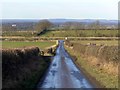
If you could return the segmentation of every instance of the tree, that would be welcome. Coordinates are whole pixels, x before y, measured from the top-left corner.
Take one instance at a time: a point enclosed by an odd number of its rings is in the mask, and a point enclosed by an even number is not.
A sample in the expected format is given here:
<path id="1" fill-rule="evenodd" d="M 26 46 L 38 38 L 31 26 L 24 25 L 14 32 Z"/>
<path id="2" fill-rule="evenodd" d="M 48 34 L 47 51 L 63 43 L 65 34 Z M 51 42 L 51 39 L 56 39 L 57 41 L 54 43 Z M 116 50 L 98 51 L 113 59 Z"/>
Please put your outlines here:
<path id="1" fill-rule="evenodd" d="M 65 29 L 68 30 L 79 30 L 79 29 L 83 30 L 85 28 L 85 24 L 84 24 L 80 22 L 66 22 L 63 24 Z"/>
<path id="2" fill-rule="evenodd" d="M 35 26 L 35 28 L 38 32 L 38 36 L 39 35 L 45 31 L 49 29 L 47 28 L 50 28 L 52 25 L 52 23 L 47 20 L 43 20 L 39 21 Z"/>

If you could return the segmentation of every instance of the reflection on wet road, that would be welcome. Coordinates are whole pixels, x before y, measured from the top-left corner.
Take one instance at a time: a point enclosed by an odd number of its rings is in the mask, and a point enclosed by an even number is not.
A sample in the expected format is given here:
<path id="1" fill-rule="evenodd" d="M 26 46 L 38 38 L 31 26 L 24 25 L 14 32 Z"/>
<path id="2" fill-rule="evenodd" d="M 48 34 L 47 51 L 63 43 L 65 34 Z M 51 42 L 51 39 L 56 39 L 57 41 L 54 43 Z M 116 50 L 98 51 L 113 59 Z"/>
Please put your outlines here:
<path id="1" fill-rule="evenodd" d="M 59 41 L 59 45 L 56 51 L 56 56 L 54 56 L 53 63 L 52 61 L 51 65 L 43 82 L 42 85 L 39 85 L 38 88 L 93 88 L 93 87 L 87 80 L 81 72 L 76 66 L 71 59 L 67 52 L 65 51 L 63 41 L 61 41 L 63 40 Z"/>

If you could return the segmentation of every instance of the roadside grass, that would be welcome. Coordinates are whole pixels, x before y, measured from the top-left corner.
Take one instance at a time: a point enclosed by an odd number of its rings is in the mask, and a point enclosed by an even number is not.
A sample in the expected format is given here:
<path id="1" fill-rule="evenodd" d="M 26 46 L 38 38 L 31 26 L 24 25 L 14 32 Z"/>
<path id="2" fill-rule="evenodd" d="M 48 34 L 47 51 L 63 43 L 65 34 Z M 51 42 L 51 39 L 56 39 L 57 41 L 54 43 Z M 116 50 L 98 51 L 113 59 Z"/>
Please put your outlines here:
<path id="1" fill-rule="evenodd" d="M 82 68 L 84 68 L 87 73 L 88 73 L 93 77 L 99 82 L 100 82 L 101 85 L 105 86 L 105 88 L 118 88 L 118 75 L 115 75 L 109 74 L 103 70 L 99 69 L 97 66 L 91 65 L 90 64 L 88 60 L 85 59 L 87 58 L 83 58 L 79 53 L 72 50 L 71 48 L 67 47 L 66 48 L 68 51 L 72 56 L 76 56 L 77 58 L 77 60 L 75 62 L 79 64 Z"/>
<path id="2" fill-rule="evenodd" d="M 118 40 L 78 40 L 80 41 L 76 40 L 77 41 L 73 40 L 75 41 L 70 41 L 73 42 L 83 44 L 85 45 L 89 43 L 95 43 L 97 45 L 104 45 L 102 44 L 109 46 L 114 46 L 112 45 L 117 46 L 118 46 Z"/>
<path id="3" fill-rule="evenodd" d="M 37 42 L 33 42 L 29 41 L 31 42 L 19 41 L 3 41 L 2 44 L 2 48 L 6 49 L 15 48 L 21 48 L 31 46 L 36 46 L 40 48 L 40 49 L 44 49 L 53 45 L 55 45 L 56 42 L 54 41 L 43 41 Z"/>
<path id="4" fill-rule="evenodd" d="M 50 30 L 48 31 L 42 35 L 40 36 L 45 37 L 118 37 L 118 30 L 53 30 L 55 31 Z"/>

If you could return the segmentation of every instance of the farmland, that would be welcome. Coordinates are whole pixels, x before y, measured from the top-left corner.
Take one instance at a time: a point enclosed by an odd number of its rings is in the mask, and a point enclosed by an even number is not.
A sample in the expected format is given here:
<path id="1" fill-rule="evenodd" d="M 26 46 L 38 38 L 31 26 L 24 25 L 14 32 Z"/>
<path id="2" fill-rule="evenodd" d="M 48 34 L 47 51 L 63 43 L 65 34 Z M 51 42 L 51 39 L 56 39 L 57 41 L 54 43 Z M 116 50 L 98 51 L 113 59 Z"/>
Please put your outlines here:
<path id="1" fill-rule="evenodd" d="M 11 37 L 16 36 L 20 36 L 23 37 L 21 36 L 26 37 L 36 36 L 37 32 L 35 31 L 3 31 L 2 34 L 3 38 L 5 36 L 13 36 Z"/>
<path id="2" fill-rule="evenodd" d="M 6 49 L 15 48 L 19 48 L 31 46 L 36 46 L 40 48 L 41 49 L 45 49 L 43 48 L 49 47 L 53 45 L 55 45 L 55 41 L 46 41 L 36 42 L 32 42 L 18 41 L 3 41 L 2 44 L 2 48 Z"/>
<path id="3" fill-rule="evenodd" d="M 118 35 L 118 30 L 49 30 L 47 31 L 43 34 L 40 35 L 40 37 L 117 37 Z M 29 37 L 33 37 L 37 36 L 37 32 L 35 31 L 26 31 L 28 32 L 24 31 L 6 31 L 2 32 L 2 35 L 3 37 L 8 36 L 16 36 Z"/>
<path id="4" fill-rule="evenodd" d="M 76 87 L 74 86 L 81 87 L 85 85 L 79 84 L 85 82 L 80 80 L 81 76 L 76 70 L 80 71 L 80 73 L 84 72 L 83 76 L 89 76 L 86 78 L 82 78 L 89 82 L 89 79 L 93 79 L 97 80 L 93 83 L 99 82 L 102 89 L 103 87 L 108 88 L 117 88 L 118 86 L 118 63 L 120 63 L 118 56 L 118 44 L 119 36 L 120 36 L 118 32 L 117 25 L 108 24 L 104 25 L 99 22 L 83 25 L 83 23 L 76 22 L 70 23 L 71 22 L 65 23 L 52 23 L 47 20 L 41 20 L 41 22 L 28 24 L 20 24 L 16 23 L 16 24 L 12 23 L 12 24 L 9 23 L 5 25 L 4 26 L 2 34 L 2 37 L 0 37 L 0 40 L 2 40 L 2 49 L 0 49 L 2 52 L 3 60 L 2 65 L 3 71 L 3 87 L 6 88 L 13 88 L 17 87 L 22 88 L 28 88 L 32 89 L 36 87 L 39 82 L 44 84 L 44 83 L 51 87 L 57 88 L 58 83 L 59 84 L 64 87 Z M 61 78 L 65 78 L 59 82 L 57 81 L 56 77 Z M 44 77 L 47 81 L 42 82 L 41 79 Z M 73 69 L 74 67 L 78 68 L 74 71 Z M 94 85 L 90 82 L 92 87 L 94 87 Z M 56 45 L 56 40 L 60 40 L 58 41 Z M 48 75 L 47 77 L 46 72 L 47 70 Z M 49 78 L 50 75 L 53 78 Z M 74 78 L 70 77 L 74 75 Z M 46 79 L 50 79 L 50 83 L 48 80 Z M 75 81 L 80 81 L 80 83 L 79 83 Z M 68 77 L 70 78 L 66 78 L 66 76 Z M 56 50 L 57 47 L 57 52 Z M 71 57 L 71 62 L 70 60 Z M 73 62 L 75 63 L 70 63 Z M 51 85 L 52 82 L 52 86 Z"/>
<path id="5" fill-rule="evenodd" d="M 96 46 L 104 45 L 111 46 L 118 46 L 118 40 L 114 39 L 105 39 L 108 38 L 114 37 L 118 36 L 118 31 L 116 30 L 96 30 L 98 31 L 93 30 L 89 31 L 90 30 L 70 30 L 66 31 L 64 30 L 60 31 L 60 30 L 58 31 L 48 31 L 41 35 L 36 37 L 36 32 L 29 31 L 28 33 L 24 31 L 19 32 L 17 31 L 12 33 L 8 32 L 7 32 L 3 34 L 3 38 L 6 37 L 2 42 L 2 48 L 5 49 L 23 48 L 28 47 L 34 46 L 39 48 L 41 50 L 56 44 L 56 43 L 54 40 L 60 39 L 65 39 L 65 37 L 68 37 L 72 43 L 87 45 L 88 43 L 92 43 L 97 45 Z M 85 70 L 105 87 L 109 88 L 114 87 L 118 87 L 117 84 L 117 75 L 110 74 L 103 69 L 101 70 L 102 69 L 97 67 L 99 66 L 93 65 L 90 61 L 96 62 L 94 58 L 90 56 L 89 60 L 86 60 L 86 58 L 83 58 L 82 55 L 79 50 L 80 50 L 80 47 L 76 47 L 75 51 L 72 49 L 68 48 L 66 48 L 70 54 L 76 56 L 78 60 L 77 59 L 77 63 L 85 69 Z M 28 77 L 24 82 L 24 80 L 17 85 L 20 87 L 35 87 L 35 86 L 37 82 L 38 78 L 42 78 L 42 76 L 49 66 L 51 60 L 47 58 L 48 62 L 43 61 L 46 60 L 46 57 L 44 56 L 38 56 L 40 55 L 36 56 L 35 60 L 39 60 L 35 62 L 33 57 L 33 60 L 29 60 L 28 64 L 29 63 L 39 63 L 39 69 L 41 70 L 39 74 L 38 72 L 40 71 L 38 70 L 30 75 L 29 79 Z M 109 67 L 112 68 L 112 67 L 114 68 L 110 70 L 112 71 L 114 71 L 117 69 L 111 66 Z M 91 47 L 90 52 L 97 52 L 92 49 Z M 27 64 L 26 62 L 25 68 L 28 69 Z M 34 76 L 35 73 L 36 73 L 37 77 Z M 95 37 L 93 38 L 88 38 L 90 37 Z M 36 81 L 32 82 L 34 78 L 34 80 Z M 18 74 L 18 77 L 16 76 L 18 79 L 19 75 Z M 54 41 L 50 41 L 48 40 L 52 40 Z M 107 49 L 105 52 L 107 53 Z M 101 38 L 106 37 L 103 39 Z M 85 49 L 85 47 L 82 48 Z M 89 57 L 88 56 L 84 56 L 87 57 Z M 25 78 L 24 75 L 23 78 Z M 21 62 L 22 64 L 22 59 Z M 107 66 L 106 63 L 105 65 Z M 17 65 L 16 67 L 18 68 Z M 12 87 L 11 83 L 10 84 Z M 87 54 L 89 55 L 89 53 Z M 45 68 L 44 66 L 45 64 Z M 31 71 L 29 72 L 31 73 Z M 8 82 L 7 84 L 9 84 Z M 96 40 L 97 39 L 99 40 Z M 37 58 L 38 57 L 40 58 Z M 89 66 L 90 65 L 92 66 Z M 93 69 L 94 68 L 96 69 Z M 27 76 L 27 73 L 26 74 Z M 107 76 L 109 77 L 106 77 Z M 18 81 L 19 83 L 19 80 Z"/>
<path id="6" fill-rule="evenodd" d="M 51 30 L 48 31 L 44 34 L 40 36 L 45 37 L 117 37 L 118 35 L 118 30 L 62 30 L 56 31 L 58 30 L 54 31 L 49 31 Z"/>
<path id="7" fill-rule="evenodd" d="M 86 45 L 90 43 L 93 43 L 97 45 L 101 45 L 114 46 L 118 46 L 118 40 L 78 40 L 80 41 L 76 40 L 77 41 L 73 40 L 75 41 L 70 41 L 73 42 L 78 43 Z"/>

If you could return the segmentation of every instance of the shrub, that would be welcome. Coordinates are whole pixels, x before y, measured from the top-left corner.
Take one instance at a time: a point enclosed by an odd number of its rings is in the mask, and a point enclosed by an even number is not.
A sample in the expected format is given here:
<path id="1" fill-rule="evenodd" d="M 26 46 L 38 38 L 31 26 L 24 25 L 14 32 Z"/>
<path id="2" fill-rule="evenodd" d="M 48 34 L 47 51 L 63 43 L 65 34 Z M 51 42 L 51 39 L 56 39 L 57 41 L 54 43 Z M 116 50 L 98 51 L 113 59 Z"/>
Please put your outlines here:
<path id="1" fill-rule="evenodd" d="M 28 80 L 34 73 L 34 72 L 42 70 L 45 67 L 46 67 L 47 64 L 46 63 L 43 59 L 42 56 L 39 56 L 40 57 L 38 60 L 39 50 L 39 48 L 37 47 L 27 47 L 29 48 L 25 47 L 27 48 L 15 49 L 5 49 L 1 50 L 2 52 L 2 74 L 3 88 L 13 88 L 18 86 L 19 84 L 20 83 L 25 80 Z M 42 64 L 43 63 L 46 65 L 41 66 Z M 40 59 L 42 60 L 41 63 L 39 59 Z M 42 75 L 43 71 L 41 73 Z M 35 58 L 36 60 L 33 59 Z"/>

